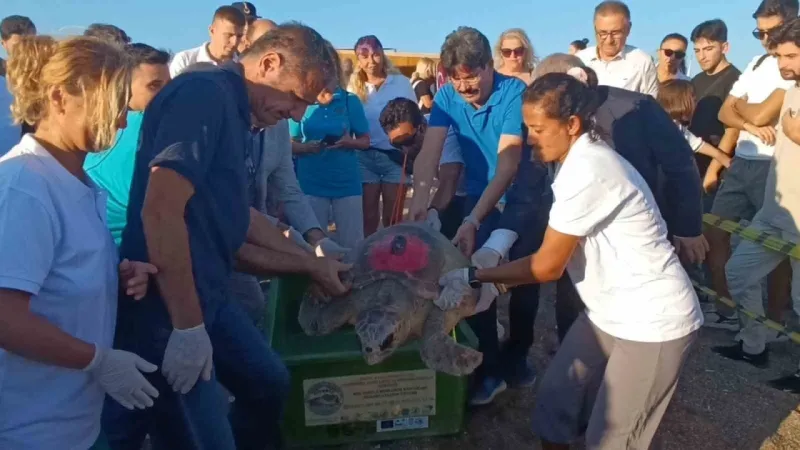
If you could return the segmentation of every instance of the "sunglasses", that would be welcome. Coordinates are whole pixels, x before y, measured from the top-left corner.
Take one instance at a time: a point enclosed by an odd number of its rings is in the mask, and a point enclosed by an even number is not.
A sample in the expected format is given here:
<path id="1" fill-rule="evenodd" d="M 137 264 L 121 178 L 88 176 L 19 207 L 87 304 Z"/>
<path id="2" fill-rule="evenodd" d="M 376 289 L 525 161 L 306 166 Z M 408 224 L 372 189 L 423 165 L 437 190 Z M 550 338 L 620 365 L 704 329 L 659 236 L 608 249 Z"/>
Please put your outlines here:
<path id="1" fill-rule="evenodd" d="M 503 48 L 501 49 L 501 53 L 503 57 L 508 58 L 512 57 L 512 55 L 516 57 L 521 57 L 524 55 L 525 49 L 524 47 L 519 47 L 511 49 L 507 48 Z"/>
<path id="2" fill-rule="evenodd" d="M 673 55 L 678 59 L 684 59 L 686 55 L 686 52 L 678 50 L 666 49 L 662 49 L 662 50 L 664 54 L 667 58 L 671 58 Z"/>
<path id="3" fill-rule="evenodd" d="M 762 30 L 757 28 L 752 31 L 752 35 L 757 39 L 761 41 L 762 40 L 766 38 L 772 33 L 777 30 L 780 26 L 770 29 L 766 30 Z"/>

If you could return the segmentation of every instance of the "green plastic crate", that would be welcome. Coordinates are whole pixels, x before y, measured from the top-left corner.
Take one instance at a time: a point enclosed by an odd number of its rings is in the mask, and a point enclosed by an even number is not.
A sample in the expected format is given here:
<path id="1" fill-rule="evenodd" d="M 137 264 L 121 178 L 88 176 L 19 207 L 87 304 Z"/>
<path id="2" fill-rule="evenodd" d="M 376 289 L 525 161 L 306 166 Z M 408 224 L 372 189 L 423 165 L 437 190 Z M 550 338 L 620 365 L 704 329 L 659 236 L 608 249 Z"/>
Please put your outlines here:
<path id="1" fill-rule="evenodd" d="M 285 413 L 283 430 L 286 443 L 292 447 L 308 447 L 370 441 L 389 440 L 459 433 L 463 429 L 467 391 L 467 379 L 429 371 L 420 358 L 416 342 L 400 348 L 381 365 L 367 366 L 363 359 L 358 339 L 351 327 L 345 327 L 340 331 L 324 337 L 312 337 L 305 335 L 297 322 L 299 304 L 308 282 L 307 278 L 295 276 L 272 280 L 269 290 L 269 306 L 265 323 L 265 333 L 272 346 L 281 356 L 291 373 L 291 391 Z M 372 374 L 384 382 L 379 385 L 394 385 L 395 392 L 413 390 L 420 400 L 419 392 L 430 394 L 435 388 L 435 412 L 429 416 L 428 404 L 406 408 L 394 407 L 390 412 L 376 415 L 372 411 L 359 417 L 350 417 L 342 411 L 349 408 L 347 399 L 360 398 L 362 406 L 370 402 L 370 395 L 376 395 L 383 404 L 394 402 L 389 391 L 382 390 L 377 394 L 370 379 L 363 383 Z M 359 388 L 347 387 L 348 395 L 336 388 L 334 394 L 345 401 L 339 402 L 341 415 L 339 423 L 319 424 L 313 421 L 325 416 L 311 415 L 312 422 L 307 425 L 305 396 L 317 391 L 319 386 L 330 387 L 326 382 L 339 377 L 355 377 L 341 383 L 332 383 L 337 386 L 365 386 L 363 393 Z M 477 340 L 471 329 L 463 321 L 456 329 L 456 340 L 472 347 L 477 348 Z M 330 413 L 330 406 L 314 404 L 315 410 L 324 414 Z M 418 389 L 407 379 L 415 379 L 418 374 L 425 389 Z M 398 378 L 396 383 L 385 378 Z"/>

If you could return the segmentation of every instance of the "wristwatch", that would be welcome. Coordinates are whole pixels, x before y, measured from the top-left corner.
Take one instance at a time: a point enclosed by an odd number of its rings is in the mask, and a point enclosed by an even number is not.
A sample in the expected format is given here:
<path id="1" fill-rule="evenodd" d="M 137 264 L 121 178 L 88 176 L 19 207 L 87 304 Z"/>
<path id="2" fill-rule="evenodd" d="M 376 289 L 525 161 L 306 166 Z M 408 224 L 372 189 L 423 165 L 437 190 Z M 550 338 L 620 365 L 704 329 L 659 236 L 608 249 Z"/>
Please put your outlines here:
<path id="1" fill-rule="evenodd" d="M 478 289 L 482 286 L 482 282 L 478 280 L 476 274 L 477 268 L 473 266 L 468 268 L 467 280 L 470 287 L 474 289 Z"/>

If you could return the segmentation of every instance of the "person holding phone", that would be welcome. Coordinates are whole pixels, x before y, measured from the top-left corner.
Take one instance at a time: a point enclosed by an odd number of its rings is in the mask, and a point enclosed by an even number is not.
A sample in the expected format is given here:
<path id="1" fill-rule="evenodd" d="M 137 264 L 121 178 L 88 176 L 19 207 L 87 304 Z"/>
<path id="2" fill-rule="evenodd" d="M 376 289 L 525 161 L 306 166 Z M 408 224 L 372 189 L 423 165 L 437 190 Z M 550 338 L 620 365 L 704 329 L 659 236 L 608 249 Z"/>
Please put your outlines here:
<path id="1" fill-rule="evenodd" d="M 289 120 L 293 152 L 296 156 L 297 178 L 320 224 L 327 224 L 332 214 L 336 228 L 334 241 L 345 248 L 354 248 L 364 237 L 362 199 L 362 183 L 357 152 L 368 149 L 370 145 L 369 127 L 362 104 L 357 96 L 344 90 L 345 77 L 340 77 L 342 86 L 334 92 L 330 102 L 324 105 L 318 103 L 308 107 L 301 121 Z"/>

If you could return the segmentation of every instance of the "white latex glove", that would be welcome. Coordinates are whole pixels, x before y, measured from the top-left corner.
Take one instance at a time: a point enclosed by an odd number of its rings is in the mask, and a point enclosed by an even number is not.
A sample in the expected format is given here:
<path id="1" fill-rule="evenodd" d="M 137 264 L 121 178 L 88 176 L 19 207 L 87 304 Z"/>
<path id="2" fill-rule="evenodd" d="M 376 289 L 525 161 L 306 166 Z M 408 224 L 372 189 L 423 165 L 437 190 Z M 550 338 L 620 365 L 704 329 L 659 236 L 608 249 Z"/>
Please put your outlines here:
<path id="1" fill-rule="evenodd" d="M 328 237 L 325 237 L 318 242 L 314 250 L 315 254 L 319 257 L 330 257 L 337 259 L 342 257 L 347 254 L 351 250 L 341 246 L 337 243 Z"/>
<path id="2" fill-rule="evenodd" d="M 427 216 L 424 222 L 432 228 L 437 231 L 441 231 L 442 224 L 437 210 L 433 208 L 430 208 L 427 213 Z"/>
<path id="3" fill-rule="evenodd" d="M 183 330 L 174 329 L 168 341 L 163 360 L 162 371 L 167 381 L 173 388 L 175 392 L 186 394 L 191 390 L 201 375 L 204 381 L 210 381 L 213 364 L 212 356 L 213 352 L 212 344 L 203 323 L 195 327 Z"/>
<path id="4" fill-rule="evenodd" d="M 482 247 L 473 254 L 471 258 L 472 264 L 479 269 L 491 268 L 497 266 L 502 258 L 500 254 L 490 248 Z M 499 291 L 493 283 L 485 283 L 481 286 L 479 299 L 475 309 L 476 314 L 487 310 L 499 295 Z"/>
<path id="5" fill-rule="evenodd" d="M 468 267 L 451 271 L 442 276 L 439 281 L 439 285 L 443 288 L 439 296 L 433 303 L 443 310 L 455 309 L 459 306 L 464 296 L 469 294 L 472 289 L 469 285 L 468 281 Z"/>
<path id="6" fill-rule="evenodd" d="M 158 398 L 159 393 L 145 378 L 141 372 L 151 373 L 157 370 L 157 366 L 146 361 L 137 355 L 129 352 L 113 349 L 102 349 L 95 346 L 95 354 L 90 364 L 82 370 L 90 373 L 92 377 L 108 395 L 127 409 L 132 410 L 136 408 L 143 409 L 153 406 L 153 399 Z"/>
<path id="7" fill-rule="evenodd" d="M 314 247 L 309 244 L 305 239 L 303 235 L 297 230 L 292 227 L 288 227 L 283 233 L 284 235 L 298 245 L 311 253 L 315 253 Z"/>

